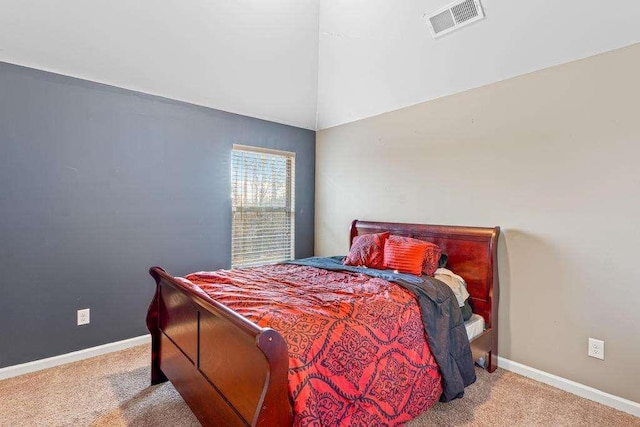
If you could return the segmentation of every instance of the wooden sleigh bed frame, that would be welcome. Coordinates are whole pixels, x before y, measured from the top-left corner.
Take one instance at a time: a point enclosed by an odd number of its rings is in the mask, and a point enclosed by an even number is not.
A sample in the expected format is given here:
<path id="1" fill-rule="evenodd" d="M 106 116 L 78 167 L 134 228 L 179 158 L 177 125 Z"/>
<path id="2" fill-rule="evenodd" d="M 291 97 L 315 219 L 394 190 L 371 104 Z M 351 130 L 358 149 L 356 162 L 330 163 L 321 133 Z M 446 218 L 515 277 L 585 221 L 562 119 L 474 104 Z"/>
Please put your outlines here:
<path id="1" fill-rule="evenodd" d="M 151 374 L 152 385 L 170 380 L 202 424 L 216 426 L 287 426 L 292 424 L 293 414 L 288 389 L 288 352 L 286 343 L 282 336 L 272 329 L 260 327 L 211 298 L 196 286 L 185 280 L 171 276 L 159 267 L 151 267 L 150 273 L 157 283 L 156 292 L 148 310 L 147 325 L 152 337 Z M 498 351 L 498 309 L 499 287 L 497 264 L 497 244 L 500 227 L 490 228 L 356 221 L 351 223 L 350 242 L 358 235 L 389 231 L 393 234 L 411 237 L 435 243 L 448 255 L 448 267 L 466 280 L 473 310 L 485 319 L 485 331 L 471 342 L 474 360 L 486 355 L 486 367 L 489 372 L 496 370 Z"/>

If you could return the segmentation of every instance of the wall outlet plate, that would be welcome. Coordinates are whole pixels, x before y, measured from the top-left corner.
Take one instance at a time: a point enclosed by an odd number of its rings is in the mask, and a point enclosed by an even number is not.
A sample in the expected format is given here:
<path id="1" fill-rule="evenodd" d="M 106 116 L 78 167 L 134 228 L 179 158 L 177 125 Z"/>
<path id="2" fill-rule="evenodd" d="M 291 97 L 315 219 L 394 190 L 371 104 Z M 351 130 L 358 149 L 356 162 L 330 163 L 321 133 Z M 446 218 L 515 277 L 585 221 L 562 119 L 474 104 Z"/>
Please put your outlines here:
<path id="1" fill-rule="evenodd" d="M 77 311 L 77 325 L 85 325 L 90 323 L 90 309 L 88 308 L 86 309 L 82 309 Z"/>
<path id="2" fill-rule="evenodd" d="M 591 338 L 589 338 L 588 343 L 588 356 L 604 360 L 604 341 Z"/>

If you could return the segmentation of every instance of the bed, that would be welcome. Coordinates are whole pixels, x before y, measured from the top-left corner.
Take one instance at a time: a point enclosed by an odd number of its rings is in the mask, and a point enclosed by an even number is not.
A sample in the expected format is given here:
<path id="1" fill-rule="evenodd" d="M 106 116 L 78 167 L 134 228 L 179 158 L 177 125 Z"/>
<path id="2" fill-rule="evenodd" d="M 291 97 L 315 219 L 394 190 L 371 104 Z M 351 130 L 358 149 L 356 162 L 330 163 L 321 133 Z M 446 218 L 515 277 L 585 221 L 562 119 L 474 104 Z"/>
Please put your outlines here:
<path id="1" fill-rule="evenodd" d="M 150 273 L 156 281 L 156 291 L 147 315 L 147 324 L 152 336 L 151 381 L 155 384 L 170 380 L 203 425 L 291 425 L 293 421 L 293 404 L 290 397 L 288 372 L 290 352 L 284 337 L 273 329 L 262 327 L 213 298 L 190 280 L 171 276 L 159 267 L 152 267 Z M 448 266 L 466 280 L 477 328 L 478 322 L 484 323 L 471 342 L 471 350 L 476 361 L 483 357 L 488 372 L 495 371 L 498 352 L 498 305 L 499 289 L 497 269 L 497 243 L 499 228 L 486 228 L 360 221 L 354 220 L 350 230 L 350 243 L 359 235 L 389 231 L 394 234 L 436 243 L 448 256 Z"/>

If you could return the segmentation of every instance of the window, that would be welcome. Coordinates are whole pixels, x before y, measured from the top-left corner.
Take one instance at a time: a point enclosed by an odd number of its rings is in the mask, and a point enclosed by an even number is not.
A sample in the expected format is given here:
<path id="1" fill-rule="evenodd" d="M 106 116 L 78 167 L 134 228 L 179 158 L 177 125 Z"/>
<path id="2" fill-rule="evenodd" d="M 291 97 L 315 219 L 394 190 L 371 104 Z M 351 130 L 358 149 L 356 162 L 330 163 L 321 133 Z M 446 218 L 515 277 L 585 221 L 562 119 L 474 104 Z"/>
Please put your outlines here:
<path id="1" fill-rule="evenodd" d="M 231 178 L 232 186 L 232 267 L 245 267 L 290 260 L 294 258 L 294 231 L 295 227 L 294 186 L 295 153 L 235 145 L 232 152 Z"/>

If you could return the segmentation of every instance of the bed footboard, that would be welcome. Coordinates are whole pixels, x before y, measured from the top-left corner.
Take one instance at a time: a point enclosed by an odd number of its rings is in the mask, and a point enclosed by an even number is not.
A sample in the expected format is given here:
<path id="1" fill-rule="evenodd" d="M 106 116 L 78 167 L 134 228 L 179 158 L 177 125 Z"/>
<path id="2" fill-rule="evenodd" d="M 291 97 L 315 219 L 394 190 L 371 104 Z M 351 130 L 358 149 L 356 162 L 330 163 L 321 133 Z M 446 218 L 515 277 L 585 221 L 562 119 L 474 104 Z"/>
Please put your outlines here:
<path id="1" fill-rule="evenodd" d="M 172 277 L 159 267 L 151 267 L 150 273 L 156 282 L 156 293 L 148 311 L 147 325 L 152 337 L 151 382 L 155 384 L 170 380 L 203 425 L 216 425 L 287 426 L 292 424 L 292 408 L 288 391 L 287 373 L 288 367 L 288 353 L 285 341 L 276 331 L 258 326 L 211 298 L 188 281 Z"/>

